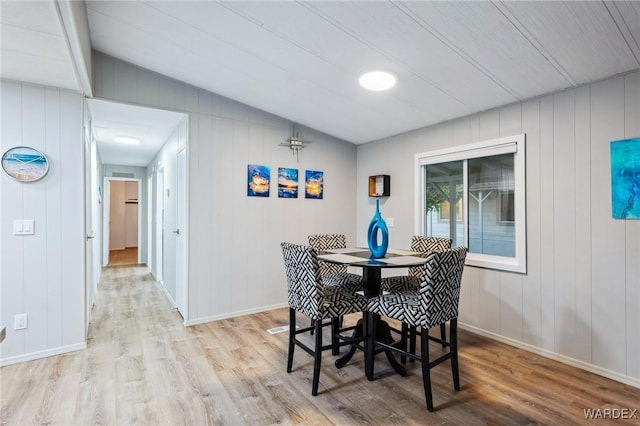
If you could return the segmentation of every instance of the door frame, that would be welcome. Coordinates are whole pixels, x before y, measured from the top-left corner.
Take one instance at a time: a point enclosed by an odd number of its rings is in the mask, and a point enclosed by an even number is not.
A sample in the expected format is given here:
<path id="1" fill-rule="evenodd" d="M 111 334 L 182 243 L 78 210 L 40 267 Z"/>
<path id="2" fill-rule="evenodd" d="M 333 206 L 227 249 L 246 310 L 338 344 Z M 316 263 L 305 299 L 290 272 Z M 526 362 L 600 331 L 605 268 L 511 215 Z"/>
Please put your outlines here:
<path id="1" fill-rule="evenodd" d="M 110 215 L 110 195 L 111 197 L 110 185 L 111 181 L 134 181 L 138 182 L 138 230 L 137 234 L 138 248 L 137 263 L 141 264 L 141 251 L 142 218 L 143 202 L 142 197 L 142 178 L 133 178 L 111 177 L 105 176 L 103 179 L 104 194 L 103 199 L 103 252 L 102 267 L 108 266 L 109 261 Z"/>
<path id="2" fill-rule="evenodd" d="M 154 229 L 154 234 L 155 238 L 154 249 L 155 256 L 153 260 L 155 267 L 154 271 L 155 271 L 154 277 L 156 281 L 163 284 L 164 276 L 164 249 L 165 243 L 164 239 L 165 229 L 165 216 L 164 212 L 165 206 L 164 196 L 165 192 L 165 169 L 163 165 L 160 165 L 155 171 L 155 193 L 154 210 L 155 214 Z"/>
<path id="3" fill-rule="evenodd" d="M 187 144 L 185 142 L 185 146 L 178 150 L 176 154 L 176 226 L 180 233 L 178 237 L 182 240 L 176 242 L 176 302 L 179 311 L 185 321 L 188 319 L 188 302 L 189 270 L 188 265 L 189 247 L 189 198 L 188 189 L 189 185 L 188 172 L 189 153 Z M 181 175 L 180 156 L 183 155 L 184 167 L 182 176 Z M 180 182 L 181 177 L 184 181 Z"/>
<path id="4" fill-rule="evenodd" d="M 97 255 L 94 242 L 96 224 L 93 220 L 93 210 L 95 207 L 93 203 L 93 179 L 94 166 L 93 161 L 94 157 L 92 154 L 95 148 L 93 139 L 90 130 L 91 126 L 90 122 L 83 125 L 83 197 L 84 199 L 83 208 L 84 248 L 83 246 L 84 256 L 83 274 L 84 280 L 84 336 L 87 337 L 91 320 L 92 308 L 95 302 L 97 287 L 97 282 L 94 282 L 94 259 Z M 86 110 L 86 102 L 83 106 Z"/>

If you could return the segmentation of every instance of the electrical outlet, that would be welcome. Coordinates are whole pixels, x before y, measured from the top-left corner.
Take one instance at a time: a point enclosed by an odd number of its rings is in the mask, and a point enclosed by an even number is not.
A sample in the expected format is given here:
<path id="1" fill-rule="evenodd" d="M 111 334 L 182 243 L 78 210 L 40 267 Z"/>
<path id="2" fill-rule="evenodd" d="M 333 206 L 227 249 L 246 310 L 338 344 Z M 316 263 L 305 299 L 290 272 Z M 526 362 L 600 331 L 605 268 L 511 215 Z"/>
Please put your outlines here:
<path id="1" fill-rule="evenodd" d="M 27 327 L 27 314 L 25 313 L 23 314 L 19 314 L 15 315 L 14 320 L 14 330 L 19 330 L 28 328 Z"/>

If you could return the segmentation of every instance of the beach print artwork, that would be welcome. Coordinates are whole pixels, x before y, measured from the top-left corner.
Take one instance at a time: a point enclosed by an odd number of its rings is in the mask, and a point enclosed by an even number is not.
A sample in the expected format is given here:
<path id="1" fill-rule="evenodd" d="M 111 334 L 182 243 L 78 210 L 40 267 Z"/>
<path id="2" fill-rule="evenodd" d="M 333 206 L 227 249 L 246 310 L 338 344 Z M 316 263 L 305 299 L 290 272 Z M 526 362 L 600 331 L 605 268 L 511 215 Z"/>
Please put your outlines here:
<path id="1" fill-rule="evenodd" d="M 5 152 L 2 158 L 2 167 L 6 173 L 15 179 L 22 182 L 33 182 L 42 178 L 47 174 L 49 167 L 48 159 L 43 153 L 33 148 L 20 146 L 12 148 Z"/>
<path id="2" fill-rule="evenodd" d="M 282 168 L 278 168 L 278 198 L 298 198 L 298 169 Z"/>
<path id="3" fill-rule="evenodd" d="M 613 218 L 620 219 L 640 219 L 640 138 L 634 138 L 625 140 L 613 141 L 610 146 L 611 162 L 611 180 L 612 210 Z"/>
<path id="4" fill-rule="evenodd" d="M 250 164 L 248 165 L 247 194 L 248 196 L 265 197 L 269 197 L 270 189 L 270 167 L 261 165 Z"/>
<path id="5" fill-rule="evenodd" d="M 323 199 L 323 172 L 321 171 L 306 170 L 305 175 L 305 198 L 318 199 Z"/>

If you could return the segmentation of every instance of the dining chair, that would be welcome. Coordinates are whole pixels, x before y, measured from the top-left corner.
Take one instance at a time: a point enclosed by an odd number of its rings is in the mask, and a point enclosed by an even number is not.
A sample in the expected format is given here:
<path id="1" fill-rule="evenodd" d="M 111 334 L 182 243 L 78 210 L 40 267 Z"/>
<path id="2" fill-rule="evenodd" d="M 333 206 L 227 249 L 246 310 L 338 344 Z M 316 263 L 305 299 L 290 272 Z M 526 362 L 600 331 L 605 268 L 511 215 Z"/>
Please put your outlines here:
<path id="1" fill-rule="evenodd" d="M 299 245 L 283 242 L 281 244 L 287 280 L 289 312 L 289 338 L 287 368 L 287 374 L 292 371 L 294 351 L 296 345 L 300 347 L 314 358 L 314 367 L 312 385 L 312 395 L 317 396 L 322 355 L 323 351 L 331 349 L 333 353 L 342 346 L 358 343 L 352 339 L 342 336 L 343 332 L 353 330 L 355 326 L 346 327 L 342 328 L 339 324 L 339 318 L 347 314 L 363 312 L 367 304 L 367 298 L 356 293 L 360 287 L 347 279 L 338 285 L 325 286 L 321 280 L 316 252 L 312 247 Z M 312 348 L 297 338 L 299 334 L 308 332 L 311 328 L 315 330 L 314 344 Z M 308 327 L 297 329 L 296 324 L 296 312 L 300 312 L 312 320 L 312 325 Z M 326 326 L 331 326 L 331 344 L 323 346 L 323 338 L 322 329 Z"/>
<path id="2" fill-rule="evenodd" d="M 375 359 L 374 354 L 377 346 L 385 348 L 422 363 L 423 384 L 428 411 L 434 411 L 431 388 L 430 369 L 449 359 L 451 364 L 454 387 L 456 391 L 460 390 L 458 364 L 457 323 L 461 281 L 467 251 L 467 247 L 458 247 L 449 250 L 429 252 L 426 256 L 426 263 L 422 268 L 419 291 L 415 292 L 385 294 L 369 299 L 367 307 L 368 335 L 365 354 L 366 360 L 367 377 L 373 378 L 374 364 Z M 422 328 L 420 356 L 403 348 L 375 340 L 376 330 L 375 315 L 392 318 L 410 326 Z M 429 343 L 430 339 L 450 348 L 447 352 L 434 360 L 429 359 Z M 430 336 L 428 330 L 433 327 L 448 323 L 449 323 L 449 341 Z"/>
<path id="3" fill-rule="evenodd" d="M 417 291 L 420 286 L 422 267 L 409 267 L 406 275 L 385 277 L 381 282 L 381 287 L 382 291 L 397 292 Z M 410 248 L 412 251 L 420 253 L 420 256 L 425 257 L 428 252 L 433 251 L 440 251 L 450 249 L 452 244 L 452 239 L 443 237 L 439 237 L 415 235 L 412 238 Z"/>
<path id="4" fill-rule="evenodd" d="M 345 278 L 352 282 L 359 283 L 362 287 L 362 276 L 360 275 L 349 273 L 346 265 L 331 263 L 319 260 L 319 271 L 321 278 L 325 281 L 325 285 L 339 285 L 345 282 Z M 345 234 L 332 234 L 325 233 L 321 234 L 313 234 L 308 236 L 309 245 L 318 253 L 322 253 L 329 249 L 335 249 L 346 248 L 346 238 Z M 333 278 L 337 275 L 337 279 Z"/>
<path id="5" fill-rule="evenodd" d="M 346 265 L 331 263 L 319 260 L 319 272 L 324 285 L 329 286 L 343 285 L 344 283 L 348 283 L 359 286 L 358 290 L 363 290 L 363 281 L 361 275 L 349 273 Z M 320 234 L 313 234 L 308 236 L 309 245 L 318 253 L 322 253 L 329 249 L 335 249 L 346 248 L 346 238 L 345 234 L 333 233 L 324 233 Z M 341 316 L 338 323 L 342 326 L 343 320 Z M 309 333 L 314 334 L 314 328 L 312 327 Z M 313 319 L 311 324 L 313 327 Z"/>
<path id="6" fill-rule="evenodd" d="M 384 277 L 381 282 L 381 289 L 386 292 L 397 293 L 419 292 L 422 269 L 421 267 L 409 267 L 407 275 Z M 450 249 L 452 244 L 452 238 L 415 235 L 412 238 L 410 248 L 412 251 L 420 253 L 420 256 L 425 257 L 429 251 L 440 251 Z M 404 342 L 409 341 L 410 347 L 410 352 L 415 353 L 416 337 L 419 333 L 416 327 L 409 327 L 404 324 L 401 331 L 400 329 L 401 339 Z M 446 335 L 445 324 L 440 325 L 441 339 L 445 340 Z M 403 356 L 400 361 L 405 362 L 405 358 Z"/>

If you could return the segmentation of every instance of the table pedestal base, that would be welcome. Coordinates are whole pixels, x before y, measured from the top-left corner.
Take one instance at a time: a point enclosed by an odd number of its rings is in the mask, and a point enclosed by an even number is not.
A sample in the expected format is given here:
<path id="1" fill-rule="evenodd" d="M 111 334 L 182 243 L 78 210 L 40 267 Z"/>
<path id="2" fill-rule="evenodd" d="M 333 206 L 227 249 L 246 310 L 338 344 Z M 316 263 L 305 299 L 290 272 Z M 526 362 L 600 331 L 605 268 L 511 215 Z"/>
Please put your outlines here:
<path id="1" fill-rule="evenodd" d="M 386 344 L 392 344 L 394 341 L 391 335 L 391 329 L 387 322 L 380 320 L 376 326 L 376 340 Z M 395 358 L 392 351 L 388 350 L 384 350 L 388 360 L 394 370 L 402 376 L 406 376 L 406 370 Z M 358 348 L 356 345 L 352 345 L 347 353 L 343 356 L 335 361 L 335 365 L 338 369 L 344 367 L 351 359 Z M 358 321 L 352 338 L 356 339 L 364 336 L 365 323 L 364 325 L 365 318 Z M 369 381 L 373 380 L 373 377 L 368 377 Z M 366 316 L 371 314 L 365 313 Z"/>

